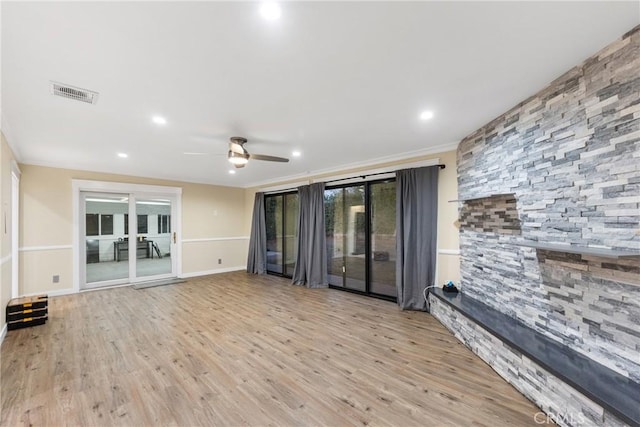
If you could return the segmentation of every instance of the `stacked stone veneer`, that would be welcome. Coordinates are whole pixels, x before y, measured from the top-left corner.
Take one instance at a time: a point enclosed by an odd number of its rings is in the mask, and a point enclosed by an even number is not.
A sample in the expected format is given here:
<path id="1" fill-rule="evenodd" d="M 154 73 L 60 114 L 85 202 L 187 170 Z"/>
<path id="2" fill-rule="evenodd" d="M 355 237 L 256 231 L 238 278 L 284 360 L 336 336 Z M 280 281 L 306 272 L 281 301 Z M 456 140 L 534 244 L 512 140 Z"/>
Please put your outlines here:
<path id="1" fill-rule="evenodd" d="M 551 420 L 562 426 L 586 427 L 591 426 L 614 427 L 628 425 L 607 410 L 567 384 L 512 347 L 506 344 L 462 314 L 434 296 L 430 295 L 430 312 L 461 341 L 476 354 L 484 360 L 507 381 L 536 404 L 548 417 L 541 414 L 532 415 L 531 425 L 548 424 L 545 420 Z"/>
<path id="2" fill-rule="evenodd" d="M 465 201 L 460 211 L 459 226 L 465 230 L 484 232 L 492 232 L 502 234 L 520 234 L 520 222 L 516 205 L 516 200 L 514 194 L 506 194 Z"/>
<path id="3" fill-rule="evenodd" d="M 627 377 L 640 381 L 640 257 L 616 259 L 538 250 L 520 246 L 521 242 L 566 243 L 581 247 L 596 246 L 625 250 L 640 255 L 640 27 L 636 27 L 623 37 L 570 71 L 530 98 L 461 141 L 457 155 L 459 199 L 471 199 L 513 193 L 520 230 L 514 234 L 504 233 L 513 223 L 483 227 L 468 213 L 483 206 L 470 200 L 462 203 L 460 232 L 462 291 L 515 318 L 542 333 L 563 343 Z"/>

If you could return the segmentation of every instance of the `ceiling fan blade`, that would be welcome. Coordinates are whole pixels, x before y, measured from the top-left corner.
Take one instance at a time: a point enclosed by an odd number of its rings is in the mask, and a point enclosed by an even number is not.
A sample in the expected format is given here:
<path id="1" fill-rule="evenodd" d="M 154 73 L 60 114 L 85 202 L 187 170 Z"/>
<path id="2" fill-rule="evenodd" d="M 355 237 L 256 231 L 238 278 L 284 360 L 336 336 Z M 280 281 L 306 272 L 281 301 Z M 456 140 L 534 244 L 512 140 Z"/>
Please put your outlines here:
<path id="1" fill-rule="evenodd" d="M 251 159 L 267 161 L 278 162 L 289 162 L 289 159 L 287 158 L 280 157 L 267 155 L 257 154 L 249 154 L 249 158 Z"/>

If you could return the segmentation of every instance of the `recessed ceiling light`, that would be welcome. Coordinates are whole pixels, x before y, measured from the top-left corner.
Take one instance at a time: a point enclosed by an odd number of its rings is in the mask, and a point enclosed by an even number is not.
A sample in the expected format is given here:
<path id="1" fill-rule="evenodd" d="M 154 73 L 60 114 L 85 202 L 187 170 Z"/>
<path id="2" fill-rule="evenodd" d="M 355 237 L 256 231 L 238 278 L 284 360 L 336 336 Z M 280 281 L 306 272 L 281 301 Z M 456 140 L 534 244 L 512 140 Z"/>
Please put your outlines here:
<path id="1" fill-rule="evenodd" d="M 165 125 L 167 122 L 165 118 L 160 116 L 154 116 L 152 119 L 153 123 L 154 123 L 158 125 Z"/>
<path id="2" fill-rule="evenodd" d="M 236 171 L 232 169 L 228 171 L 228 173 L 234 175 L 232 174 L 236 174 Z"/>
<path id="3" fill-rule="evenodd" d="M 423 120 L 428 120 L 433 118 L 434 116 L 434 115 L 433 111 L 426 110 L 428 111 L 423 111 L 420 115 L 420 119 Z"/>
<path id="4" fill-rule="evenodd" d="M 120 152 L 121 153 L 117 153 L 117 156 L 121 158 L 127 158 L 128 156 L 128 154 Z"/>
<path id="5" fill-rule="evenodd" d="M 296 150 L 297 151 L 293 151 L 292 154 L 293 157 L 299 157 L 301 156 L 301 152 Z"/>
<path id="6" fill-rule="evenodd" d="M 262 2 L 260 9 L 260 14 L 265 20 L 272 21 L 278 20 L 281 16 L 281 9 L 278 3 L 274 2 Z"/>

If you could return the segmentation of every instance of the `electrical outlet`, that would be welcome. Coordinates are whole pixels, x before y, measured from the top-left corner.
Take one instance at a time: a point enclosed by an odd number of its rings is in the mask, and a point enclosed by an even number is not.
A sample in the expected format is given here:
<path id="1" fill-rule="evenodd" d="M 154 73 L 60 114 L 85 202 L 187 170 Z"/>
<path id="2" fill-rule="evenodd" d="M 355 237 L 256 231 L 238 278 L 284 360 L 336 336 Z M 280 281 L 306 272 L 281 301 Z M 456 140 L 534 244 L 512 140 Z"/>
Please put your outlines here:
<path id="1" fill-rule="evenodd" d="M 222 259 L 220 259 L 222 258 L 218 259 L 218 264 L 222 264 Z"/>
<path id="2" fill-rule="evenodd" d="M 53 275 L 52 282 L 55 283 L 59 283 L 60 277 L 59 275 Z"/>

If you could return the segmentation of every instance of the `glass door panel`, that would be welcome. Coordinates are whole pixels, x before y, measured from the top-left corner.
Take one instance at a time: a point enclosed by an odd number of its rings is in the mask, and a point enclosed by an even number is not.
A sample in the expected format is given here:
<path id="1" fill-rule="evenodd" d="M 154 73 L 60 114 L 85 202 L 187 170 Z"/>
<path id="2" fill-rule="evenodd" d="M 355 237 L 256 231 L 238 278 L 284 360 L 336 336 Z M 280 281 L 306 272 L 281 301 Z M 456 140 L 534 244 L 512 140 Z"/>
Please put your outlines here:
<path id="1" fill-rule="evenodd" d="M 343 220 L 343 189 L 326 189 L 324 193 L 325 213 L 325 225 L 328 271 L 328 280 L 330 285 L 344 287 L 343 279 L 344 259 L 343 243 L 344 239 Z"/>
<path id="2" fill-rule="evenodd" d="M 128 238 L 125 225 L 125 220 L 129 205 L 128 195 L 120 195 L 108 193 L 81 193 L 84 215 L 84 227 L 80 227 L 84 235 L 84 288 L 89 288 L 109 285 L 126 282 L 129 276 L 129 269 L 126 256 L 128 252 Z"/>
<path id="3" fill-rule="evenodd" d="M 362 291 L 366 291 L 366 228 L 365 205 L 365 189 L 363 185 L 344 188 L 343 201 L 343 228 L 344 236 L 342 240 L 343 246 L 343 254 L 345 254 L 344 267 L 344 287 L 350 289 Z"/>
<path id="4" fill-rule="evenodd" d="M 325 190 L 324 196 L 325 200 L 325 225 L 327 252 L 329 284 L 355 290 L 366 291 L 366 218 L 364 185 L 355 186 Z"/>
<path id="5" fill-rule="evenodd" d="M 132 233 L 134 240 L 130 242 L 129 257 L 135 256 L 135 278 L 172 274 L 173 269 L 171 256 L 172 240 L 171 220 L 172 208 L 170 199 L 160 198 L 147 198 L 145 199 L 136 199 L 135 206 L 135 228 Z"/>
<path id="6" fill-rule="evenodd" d="M 298 194 L 284 194 L 284 231 L 285 229 L 284 238 L 284 275 L 288 276 L 292 276 L 294 271 L 296 259 L 297 245 L 296 231 L 298 219 Z"/>
<path id="7" fill-rule="evenodd" d="M 370 240 L 371 249 L 370 262 L 370 292 L 387 296 L 397 297 L 396 284 L 396 187 L 394 182 L 371 183 L 370 188 L 371 235 Z"/>
<path id="8" fill-rule="evenodd" d="M 265 214 L 267 249 L 267 272 L 290 277 L 294 274 L 295 260 L 297 245 L 296 229 L 298 216 L 298 197 L 297 193 L 285 193 L 283 194 L 274 194 L 265 196 Z"/>
<path id="9" fill-rule="evenodd" d="M 283 236 L 283 198 L 280 196 L 273 196 L 271 197 L 265 197 L 265 211 L 266 229 L 267 251 L 267 270 L 271 272 L 283 274 L 283 251 L 284 247 Z"/>

